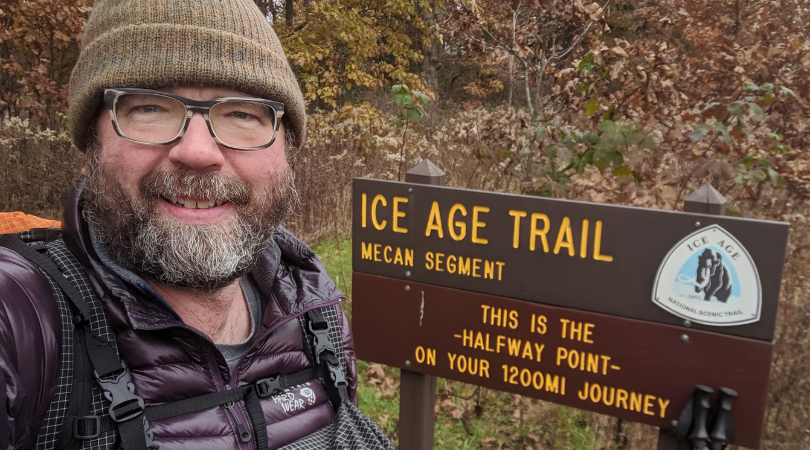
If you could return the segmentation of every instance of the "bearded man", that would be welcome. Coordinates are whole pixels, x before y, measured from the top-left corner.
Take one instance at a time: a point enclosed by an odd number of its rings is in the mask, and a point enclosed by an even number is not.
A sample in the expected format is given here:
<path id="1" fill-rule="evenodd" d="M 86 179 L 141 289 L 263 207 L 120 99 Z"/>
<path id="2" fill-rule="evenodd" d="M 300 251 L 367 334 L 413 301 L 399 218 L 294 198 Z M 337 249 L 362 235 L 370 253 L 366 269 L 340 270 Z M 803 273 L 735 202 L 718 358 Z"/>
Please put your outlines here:
<path id="1" fill-rule="evenodd" d="M 82 50 L 70 80 L 70 123 L 75 145 L 87 153 L 87 165 L 66 204 L 60 239 L 28 245 L 37 253 L 12 243 L 0 248 L 0 422 L 0 448 L 153 448 L 170 449 L 278 448 L 328 429 L 356 402 L 355 358 L 349 326 L 339 304 L 343 299 L 313 253 L 279 224 L 297 200 L 291 167 L 304 140 L 306 113 L 302 95 L 275 33 L 251 0 L 98 0 L 87 24 Z M 363 435 L 378 435 L 379 448 L 391 447 L 376 427 L 351 409 Z M 334 446 L 323 435 L 298 448 Z M 45 261 L 30 252 L 48 256 L 60 274 Z M 353 440 L 341 448 L 361 446 Z"/>

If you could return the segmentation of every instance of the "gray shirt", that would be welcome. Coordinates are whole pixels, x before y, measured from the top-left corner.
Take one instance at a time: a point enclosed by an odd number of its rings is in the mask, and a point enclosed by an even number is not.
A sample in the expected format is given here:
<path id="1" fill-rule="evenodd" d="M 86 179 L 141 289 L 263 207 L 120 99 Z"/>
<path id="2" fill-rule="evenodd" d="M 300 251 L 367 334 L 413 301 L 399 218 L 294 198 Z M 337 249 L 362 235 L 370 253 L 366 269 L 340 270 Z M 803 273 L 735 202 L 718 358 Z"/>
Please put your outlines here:
<path id="1" fill-rule="evenodd" d="M 248 349 L 252 342 L 261 322 L 261 294 L 258 288 L 249 276 L 241 280 L 240 285 L 242 289 L 250 311 L 251 325 L 251 331 L 249 336 L 242 342 L 234 344 L 215 344 L 223 355 L 231 372 L 233 372 L 235 366 Z"/>

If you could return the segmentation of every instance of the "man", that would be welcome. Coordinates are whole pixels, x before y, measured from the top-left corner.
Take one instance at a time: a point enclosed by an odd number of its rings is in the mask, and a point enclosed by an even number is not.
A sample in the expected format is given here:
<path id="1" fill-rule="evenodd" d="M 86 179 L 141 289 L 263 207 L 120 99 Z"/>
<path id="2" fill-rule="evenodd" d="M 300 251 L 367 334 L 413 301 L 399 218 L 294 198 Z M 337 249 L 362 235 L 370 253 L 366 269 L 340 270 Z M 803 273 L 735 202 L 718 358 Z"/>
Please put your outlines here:
<path id="1" fill-rule="evenodd" d="M 339 363 L 345 373 L 348 398 L 355 403 L 355 360 L 349 327 L 338 303 L 343 300 L 313 253 L 279 225 L 296 200 L 291 165 L 304 138 L 306 114 L 303 98 L 276 35 L 251 0 L 98 0 L 94 6 L 70 84 L 70 122 L 75 144 L 87 153 L 88 162 L 66 205 L 61 237 L 101 304 L 133 391 L 148 407 L 235 390 L 271 375 L 305 373 L 316 356 L 306 325 L 313 309 L 335 317 Z M 66 335 L 61 332 L 66 319 L 57 306 L 52 280 L 15 252 L 0 247 L 0 405 L 0 448 L 52 448 L 64 439 L 50 417 L 49 405 L 58 395 Z M 278 448 L 333 423 L 336 402 L 324 373 L 319 378 L 303 380 L 293 388 L 260 398 L 258 412 L 243 398 L 183 411 L 168 418 L 142 420 L 147 445 L 151 439 L 163 450 L 261 447 L 255 415 L 265 422 L 267 447 Z M 87 419 L 66 417 L 63 428 L 87 448 L 110 448 L 120 442 L 114 429 L 89 420 L 90 428 L 101 433 L 83 432 Z M 110 388 L 108 400 L 123 392 Z"/>

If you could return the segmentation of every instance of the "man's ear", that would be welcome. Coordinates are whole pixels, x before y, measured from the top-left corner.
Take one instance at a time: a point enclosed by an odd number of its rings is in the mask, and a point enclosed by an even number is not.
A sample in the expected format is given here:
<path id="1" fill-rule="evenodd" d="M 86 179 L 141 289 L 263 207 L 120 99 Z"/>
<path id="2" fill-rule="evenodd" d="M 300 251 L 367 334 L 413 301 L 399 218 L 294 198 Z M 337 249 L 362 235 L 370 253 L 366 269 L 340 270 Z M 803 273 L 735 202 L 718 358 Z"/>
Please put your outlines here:
<path id="1" fill-rule="evenodd" d="M 89 176 L 90 172 L 89 167 L 87 163 L 86 163 L 84 164 L 83 164 L 80 170 L 80 174 L 83 176 Z"/>

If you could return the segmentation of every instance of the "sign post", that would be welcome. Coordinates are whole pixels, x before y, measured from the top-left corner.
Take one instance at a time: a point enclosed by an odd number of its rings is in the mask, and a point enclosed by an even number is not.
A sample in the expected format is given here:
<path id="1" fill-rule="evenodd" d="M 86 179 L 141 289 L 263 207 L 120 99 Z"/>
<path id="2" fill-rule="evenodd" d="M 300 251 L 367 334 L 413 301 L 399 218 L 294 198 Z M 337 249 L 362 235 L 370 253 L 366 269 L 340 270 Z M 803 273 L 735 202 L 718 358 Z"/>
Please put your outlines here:
<path id="1" fill-rule="evenodd" d="M 691 212 L 718 215 L 724 215 L 725 211 L 726 199 L 710 184 L 706 184 L 699 189 L 684 201 L 684 211 Z M 677 440 L 670 430 L 660 428 L 657 450 L 692 450 L 692 447 L 684 440 Z M 677 426 L 677 421 L 672 423 Z"/>
<path id="2" fill-rule="evenodd" d="M 403 389 L 410 389 L 409 372 L 443 377 L 671 429 L 698 386 L 738 393 L 729 417 L 734 419 L 737 432 L 731 443 L 756 448 L 761 438 L 777 306 L 788 224 L 696 213 L 655 210 L 377 180 L 355 179 L 353 199 L 353 326 L 358 357 L 403 369 Z M 428 414 L 431 439 L 420 444 L 429 448 L 432 441 L 432 404 Z M 401 436 L 400 447 L 407 448 L 415 439 Z M 406 416 L 409 406 L 402 405 L 402 420 L 416 422 Z M 418 392 L 436 392 L 430 387 Z M 715 396 L 704 401 L 716 403 Z"/>
<path id="3" fill-rule="evenodd" d="M 402 368 L 400 380 L 400 407 L 399 440 L 400 449 L 432 450 L 434 437 L 434 417 L 436 393 L 436 377 L 408 370 Z M 405 182 L 440 186 L 444 186 L 446 182 L 445 173 L 427 159 L 406 173 Z M 411 363 L 407 360 L 406 366 Z"/>

